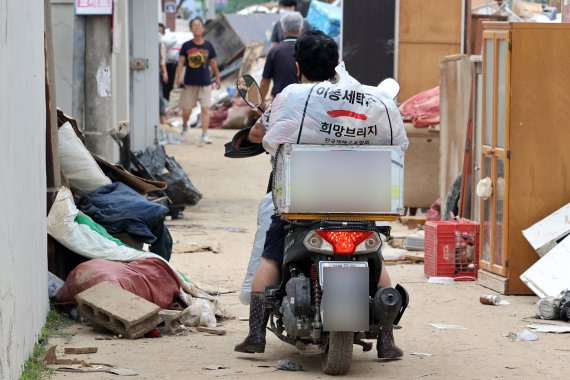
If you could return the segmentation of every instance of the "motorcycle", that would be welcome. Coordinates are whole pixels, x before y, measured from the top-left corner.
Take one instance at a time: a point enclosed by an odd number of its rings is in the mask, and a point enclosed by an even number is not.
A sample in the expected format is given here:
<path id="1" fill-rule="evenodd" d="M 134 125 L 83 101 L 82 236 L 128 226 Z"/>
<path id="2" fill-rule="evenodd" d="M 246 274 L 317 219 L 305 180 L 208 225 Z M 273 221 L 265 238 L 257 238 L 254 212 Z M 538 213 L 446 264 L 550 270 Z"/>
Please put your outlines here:
<path id="1" fill-rule="evenodd" d="M 400 285 L 394 287 L 377 287 L 382 267 L 382 236 L 390 236 L 390 226 L 377 226 L 375 222 L 364 220 L 332 220 L 324 218 L 316 218 L 311 220 L 289 220 L 285 244 L 281 284 L 268 286 L 265 290 L 265 307 L 270 313 L 268 329 L 281 340 L 303 350 L 309 345 L 317 345 L 320 351 L 323 372 L 330 375 L 342 375 L 349 372 L 354 345 L 360 345 L 365 352 L 373 349 L 373 344 L 363 339 L 377 339 L 380 346 L 383 331 L 392 331 L 393 326 L 398 324 L 409 302 L 408 292 Z M 238 92 L 250 107 L 262 112 L 261 92 L 255 80 L 250 75 L 243 75 L 236 83 Z M 248 156 L 264 152 L 259 144 L 243 143 L 248 129 L 238 132 L 226 150 L 226 154 L 232 147 L 241 146 Z M 400 86 L 393 80 L 383 81 L 385 90 L 397 94 Z M 228 157 L 240 157 L 229 152 Z"/>

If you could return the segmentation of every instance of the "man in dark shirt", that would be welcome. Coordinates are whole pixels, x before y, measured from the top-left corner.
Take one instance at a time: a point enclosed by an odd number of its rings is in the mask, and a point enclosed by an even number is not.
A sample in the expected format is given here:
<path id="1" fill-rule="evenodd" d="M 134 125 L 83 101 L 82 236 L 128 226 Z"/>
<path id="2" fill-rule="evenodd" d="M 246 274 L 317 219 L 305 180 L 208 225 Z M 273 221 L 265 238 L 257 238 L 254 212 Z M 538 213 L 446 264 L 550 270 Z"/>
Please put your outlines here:
<path id="1" fill-rule="evenodd" d="M 190 28 L 194 36 L 192 40 L 185 42 L 180 49 L 180 56 L 177 69 L 178 81 L 178 85 L 184 88 L 179 101 L 179 105 L 183 112 L 183 135 L 187 133 L 188 126 L 187 124 L 192 110 L 200 101 L 201 111 L 202 136 L 199 144 L 212 144 L 207 134 L 209 123 L 209 114 L 211 87 L 210 67 L 215 75 L 215 85 L 218 90 L 220 87 L 220 76 L 216 59 L 216 53 L 212 44 L 203 38 L 204 30 L 204 24 L 201 18 L 197 17 L 190 21 Z M 184 77 L 182 77 L 182 70 L 186 66 Z"/>
<path id="2" fill-rule="evenodd" d="M 283 32 L 282 26 L 280 22 L 278 22 L 274 25 L 271 37 L 272 48 L 281 42 L 286 38 Z M 279 7 L 280 13 L 285 14 L 288 12 L 293 12 L 297 10 L 297 0 L 279 0 Z M 311 29 L 310 23 L 303 19 L 303 28 L 301 33 Z"/>
<path id="3" fill-rule="evenodd" d="M 267 57 L 263 72 L 260 86 L 262 99 L 265 99 L 270 86 L 271 80 L 273 80 L 273 87 L 271 93 L 272 97 L 274 97 L 290 84 L 299 82 L 294 55 L 295 45 L 297 38 L 301 33 L 303 24 L 303 19 L 301 13 L 296 12 L 288 12 L 282 16 L 280 22 L 285 38 L 280 44 L 272 48 Z"/>

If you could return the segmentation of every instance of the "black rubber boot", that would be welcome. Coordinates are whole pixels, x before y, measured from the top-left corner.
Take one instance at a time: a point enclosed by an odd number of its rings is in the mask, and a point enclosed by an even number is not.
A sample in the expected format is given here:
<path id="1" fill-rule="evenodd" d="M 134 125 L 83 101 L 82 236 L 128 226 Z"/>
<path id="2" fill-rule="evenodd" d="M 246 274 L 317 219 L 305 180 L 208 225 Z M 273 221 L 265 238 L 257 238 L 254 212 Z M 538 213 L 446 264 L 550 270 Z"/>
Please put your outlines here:
<path id="1" fill-rule="evenodd" d="M 264 303 L 264 294 L 259 292 L 252 292 L 250 302 L 249 329 L 249 333 L 243 342 L 235 346 L 234 351 L 245 353 L 263 353 L 265 349 L 266 339 L 265 341 L 266 331 L 266 327 L 269 317 L 269 311 L 266 311 Z"/>
<path id="2" fill-rule="evenodd" d="M 391 325 L 381 327 L 380 333 L 378 337 L 377 344 L 378 358 L 385 359 L 392 359 L 399 358 L 403 356 L 403 350 L 396 346 L 395 343 L 393 333 L 393 325 L 389 324 Z"/>
<path id="3" fill-rule="evenodd" d="M 380 321 L 380 329 L 377 341 L 377 346 L 378 358 L 385 359 L 391 359 L 398 358 L 403 356 L 403 351 L 395 345 L 393 333 L 393 324 L 398 314 L 402 304 L 402 298 L 400 294 L 396 289 L 389 287 L 381 287 L 379 286 L 373 301 L 373 310 L 375 317 Z"/>

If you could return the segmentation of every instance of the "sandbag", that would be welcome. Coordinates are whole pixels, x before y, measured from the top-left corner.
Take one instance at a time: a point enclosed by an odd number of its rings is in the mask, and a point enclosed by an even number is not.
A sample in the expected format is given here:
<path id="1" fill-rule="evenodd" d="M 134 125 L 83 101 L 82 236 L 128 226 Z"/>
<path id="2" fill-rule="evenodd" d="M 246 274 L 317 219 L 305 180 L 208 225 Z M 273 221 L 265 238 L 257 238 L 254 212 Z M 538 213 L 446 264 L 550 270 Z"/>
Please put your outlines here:
<path id="1" fill-rule="evenodd" d="M 102 171 L 90 153 L 79 139 L 73 129 L 70 123 L 68 121 L 58 129 L 58 156 L 60 161 L 61 169 L 70 183 L 71 189 L 79 195 L 83 195 L 95 190 L 102 186 L 109 185 L 111 181 Z"/>
<path id="2" fill-rule="evenodd" d="M 271 192 L 268 192 L 262 199 L 259 204 L 257 218 L 257 228 L 246 274 L 240 291 L 239 298 L 242 303 L 246 305 L 250 303 L 251 287 L 254 275 L 259 265 L 260 258 L 263 251 L 267 231 L 271 223 L 271 217 L 274 212 L 274 206 Z"/>
<path id="3" fill-rule="evenodd" d="M 336 69 L 339 80 L 335 83 L 328 82 L 293 84 L 285 88 L 274 100 L 269 111 L 260 119 L 267 131 L 263 140 L 263 147 L 273 156 L 279 146 L 285 143 L 302 144 L 361 145 L 393 145 L 400 146 L 404 152 L 407 148 L 408 142 L 401 117 L 395 102 L 388 93 L 381 88 L 362 85 L 348 74 L 342 62 Z M 269 112 L 269 121 L 265 117 Z"/>
<path id="4" fill-rule="evenodd" d="M 174 302 L 179 292 L 178 280 L 166 263 L 161 260 L 149 258 L 151 259 L 140 259 L 129 262 L 117 262 L 101 259 L 94 259 L 80 264 L 70 272 L 64 284 L 55 297 L 55 301 L 59 303 L 74 303 L 75 296 L 83 291 L 104 281 L 110 282 L 159 306 L 165 310 Z"/>
<path id="5" fill-rule="evenodd" d="M 436 125 L 440 123 L 440 106 L 439 95 L 440 91 L 439 86 L 419 93 L 406 100 L 400 107 L 400 111 L 405 121 L 409 121 L 416 127 L 426 127 L 432 125 Z"/>

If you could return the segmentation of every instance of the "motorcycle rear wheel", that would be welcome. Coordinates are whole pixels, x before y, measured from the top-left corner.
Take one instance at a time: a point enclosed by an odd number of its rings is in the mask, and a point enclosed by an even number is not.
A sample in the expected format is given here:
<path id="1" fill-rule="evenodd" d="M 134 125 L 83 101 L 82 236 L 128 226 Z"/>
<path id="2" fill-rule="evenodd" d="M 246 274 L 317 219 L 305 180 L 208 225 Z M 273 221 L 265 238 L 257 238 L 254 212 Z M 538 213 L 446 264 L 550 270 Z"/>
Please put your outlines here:
<path id="1" fill-rule="evenodd" d="M 325 374 L 332 375 L 344 375 L 349 371 L 351 363 L 353 350 L 354 334 L 353 332 L 331 332 L 329 336 L 327 350 L 321 354 L 321 359 L 322 369 Z"/>

